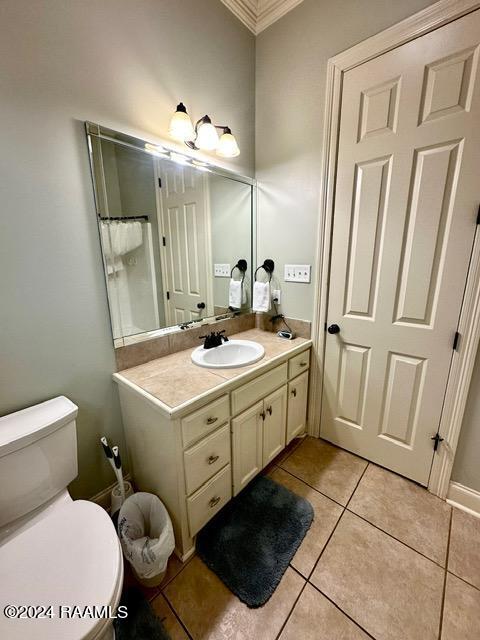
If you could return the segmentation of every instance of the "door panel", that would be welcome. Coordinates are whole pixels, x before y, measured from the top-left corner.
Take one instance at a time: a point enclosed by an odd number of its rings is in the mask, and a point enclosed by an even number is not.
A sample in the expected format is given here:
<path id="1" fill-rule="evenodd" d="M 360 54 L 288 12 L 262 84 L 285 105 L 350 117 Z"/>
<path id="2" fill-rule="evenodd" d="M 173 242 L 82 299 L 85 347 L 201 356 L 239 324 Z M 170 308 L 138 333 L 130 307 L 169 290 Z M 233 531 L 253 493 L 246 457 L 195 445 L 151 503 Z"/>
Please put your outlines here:
<path id="1" fill-rule="evenodd" d="M 233 471 L 234 495 L 238 494 L 262 468 L 262 444 L 263 422 L 262 416 L 263 408 L 263 402 L 259 402 L 232 420 L 233 446 Z"/>
<path id="2" fill-rule="evenodd" d="M 341 333 L 327 336 L 325 358 L 321 434 L 324 438 L 426 485 L 434 452 L 430 438 L 437 433 L 452 355 L 452 342 L 457 327 L 475 231 L 479 197 L 478 180 L 478 150 L 480 146 L 480 84 L 478 76 L 478 59 L 480 47 L 480 11 L 475 12 L 344 73 L 343 83 L 332 240 L 328 313 L 328 324 L 335 323 L 341 326 Z"/>
<path id="3" fill-rule="evenodd" d="M 191 168 L 178 165 L 167 166 L 162 162 L 163 173 L 161 194 L 163 229 L 166 240 L 167 289 L 170 295 L 168 305 L 171 325 L 197 319 L 203 314 L 210 315 L 214 312 L 208 297 L 208 281 L 206 252 L 207 244 L 207 219 L 208 213 L 205 177 Z M 204 302 L 206 306 L 203 310 L 198 308 L 196 304 Z"/>
<path id="4" fill-rule="evenodd" d="M 285 385 L 265 398 L 264 403 L 265 418 L 263 426 L 263 468 L 284 449 L 286 441 L 286 420 L 287 398 L 287 385 Z"/>

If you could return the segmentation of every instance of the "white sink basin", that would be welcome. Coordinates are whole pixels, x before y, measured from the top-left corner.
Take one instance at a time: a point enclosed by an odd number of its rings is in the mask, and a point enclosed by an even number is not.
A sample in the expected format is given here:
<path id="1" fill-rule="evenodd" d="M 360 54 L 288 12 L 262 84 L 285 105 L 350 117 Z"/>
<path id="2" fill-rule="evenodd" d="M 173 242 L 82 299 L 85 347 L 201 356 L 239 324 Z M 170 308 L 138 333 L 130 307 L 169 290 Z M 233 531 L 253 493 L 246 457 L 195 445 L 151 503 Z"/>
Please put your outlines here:
<path id="1" fill-rule="evenodd" d="M 208 349 L 201 346 L 194 350 L 191 357 L 193 362 L 198 366 L 215 369 L 216 368 L 233 368 L 240 367 L 252 364 L 263 358 L 265 351 L 263 346 L 255 342 L 246 340 L 230 340 L 220 346 Z"/>

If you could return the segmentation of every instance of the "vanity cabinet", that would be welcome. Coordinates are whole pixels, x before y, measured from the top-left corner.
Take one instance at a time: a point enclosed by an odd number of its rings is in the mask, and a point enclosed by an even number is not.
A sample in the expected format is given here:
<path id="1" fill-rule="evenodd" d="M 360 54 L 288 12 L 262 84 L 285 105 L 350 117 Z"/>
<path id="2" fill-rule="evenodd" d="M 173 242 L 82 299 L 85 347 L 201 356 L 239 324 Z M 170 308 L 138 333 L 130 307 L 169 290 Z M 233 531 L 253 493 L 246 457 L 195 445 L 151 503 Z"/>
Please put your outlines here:
<path id="1" fill-rule="evenodd" d="M 177 407 L 171 408 L 120 373 L 113 376 L 119 385 L 121 407 L 133 478 L 139 490 L 154 493 L 164 502 L 172 519 L 175 533 L 177 555 L 184 561 L 194 552 L 194 536 L 232 497 L 237 494 L 280 453 L 289 442 L 306 431 L 307 400 L 310 354 L 310 343 L 303 342 L 283 354 L 232 378 Z"/>
<path id="2" fill-rule="evenodd" d="M 263 403 L 263 414 L 264 418 L 263 423 L 263 468 L 267 465 L 284 449 L 286 441 L 287 390 L 287 386 L 285 385 L 279 389 L 266 397 Z"/>
<path id="3" fill-rule="evenodd" d="M 261 400 L 253 406 L 236 417 L 232 421 L 233 478 L 233 490 L 235 496 L 261 471 L 263 463 L 263 408 L 264 404 Z"/>
<path id="4" fill-rule="evenodd" d="M 299 376 L 293 379 L 288 385 L 288 410 L 286 436 L 286 444 L 288 444 L 296 437 L 305 431 L 306 426 L 307 410 L 308 388 L 308 371 L 306 371 Z"/>

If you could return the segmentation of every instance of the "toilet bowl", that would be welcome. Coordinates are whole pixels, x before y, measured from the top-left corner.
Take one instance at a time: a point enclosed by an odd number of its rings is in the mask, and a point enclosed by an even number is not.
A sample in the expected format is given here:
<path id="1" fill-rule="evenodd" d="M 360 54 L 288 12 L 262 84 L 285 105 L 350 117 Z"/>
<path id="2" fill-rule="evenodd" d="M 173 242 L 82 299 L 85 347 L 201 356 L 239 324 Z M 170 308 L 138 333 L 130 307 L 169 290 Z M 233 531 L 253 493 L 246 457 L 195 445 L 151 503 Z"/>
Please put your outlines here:
<path id="1" fill-rule="evenodd" d="M 61 397 L 0 419 L 0 569 L 0 638 L 16 640 L 110 640 L 114 638 L 113 624 L 123 585 L 123 564 L 121 548 L 115 529 L 107 513 L 95 503 L 82 500 L 73 501 L 65 487 L 77 475 L 76 433 L 75 420 L 77 409 L 68 399 Z"/>

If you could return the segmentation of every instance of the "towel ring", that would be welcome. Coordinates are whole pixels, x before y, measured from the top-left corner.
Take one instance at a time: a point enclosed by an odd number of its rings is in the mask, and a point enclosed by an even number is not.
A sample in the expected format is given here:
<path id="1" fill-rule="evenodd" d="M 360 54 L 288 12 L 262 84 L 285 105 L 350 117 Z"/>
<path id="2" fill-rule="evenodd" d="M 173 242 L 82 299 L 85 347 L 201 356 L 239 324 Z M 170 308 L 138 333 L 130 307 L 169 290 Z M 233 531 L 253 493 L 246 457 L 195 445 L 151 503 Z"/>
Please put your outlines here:
<path id="1" fill-rule="evenodd" d="M 261 265 L 255 270 L 254 279 L 256 281 L 257 272 L 261 269 L 264 269 L 265 271 L 269 276 L 269 282 L 271 282 L 274 269 L 274 261 L 270 259 L 265 259 L 263 264 Z"/>
<path id="2" fill-rule="evenodd" d="M 241 282 L 243 284 L 248 266 L 247 261 L 244 259 L 240 259 L 233 267 L 231 270 L 230 277 L 231 278 L 233 277 L 233 273 L 235 269 L 237 269 L 241 272 L 242 276 Z"/>

